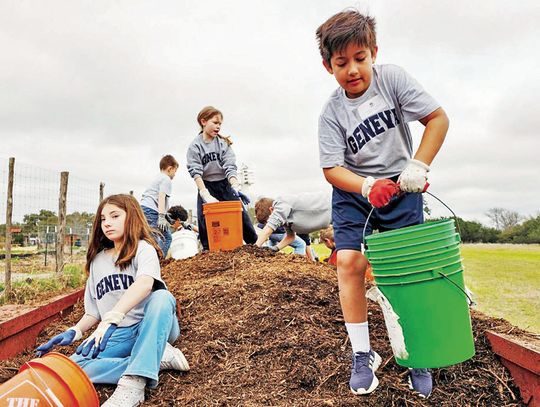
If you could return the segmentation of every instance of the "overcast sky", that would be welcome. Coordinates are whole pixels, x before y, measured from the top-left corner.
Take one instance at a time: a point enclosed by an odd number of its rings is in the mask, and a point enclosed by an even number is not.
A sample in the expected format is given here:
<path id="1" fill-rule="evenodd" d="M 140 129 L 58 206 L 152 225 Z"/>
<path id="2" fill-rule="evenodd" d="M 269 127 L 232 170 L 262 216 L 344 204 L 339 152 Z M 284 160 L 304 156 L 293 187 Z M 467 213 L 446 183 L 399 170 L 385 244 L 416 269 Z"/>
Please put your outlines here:
<path id="1" fill-rule="evenodd" d="M 232 135 L 238 164 L 247 163 L 255 173 L 254 195 L 275 195 L 329 188 L 318 165 L 317 119 L 323 105 L 338 82 L 322 68 L 314 30 L 330 16 L 352 5 L 376 17 L 378 26 L 378 62 L 402 65 L 442 104 L 452 122 L 446 141 L 430 171 L 430 191 L 447 203 L 461 218 L 486 222 L 485 213 L 489 208 L 502 207 L 528 215 L 538 215 L 540 207 L 539 73 L 540 6 L 537 1 L 464 0 L 444 1 L 419 0 L 350 2 L 313 0 L 231 1 L 16 1 L 0 0 L 0 158 L 16 157 L 17 162 L 60 171 L 65 170 L 74 176 L 123 186 L 139 195 L 159 170 L 158 163 L 163 154 L 173 154 L 181 164 L 173 185 L 172 202 L 194 207 L 197 190 L 184 165 L 187 147 L 198 131 L 196 115 L 204 105 L 214 105 L 224 112 L 223 134 Z M 422 125 L 412 125 L 416 146 L 421 137 Z M 446 214 L 445 209 L 433 202 L 434 214 Z"/>

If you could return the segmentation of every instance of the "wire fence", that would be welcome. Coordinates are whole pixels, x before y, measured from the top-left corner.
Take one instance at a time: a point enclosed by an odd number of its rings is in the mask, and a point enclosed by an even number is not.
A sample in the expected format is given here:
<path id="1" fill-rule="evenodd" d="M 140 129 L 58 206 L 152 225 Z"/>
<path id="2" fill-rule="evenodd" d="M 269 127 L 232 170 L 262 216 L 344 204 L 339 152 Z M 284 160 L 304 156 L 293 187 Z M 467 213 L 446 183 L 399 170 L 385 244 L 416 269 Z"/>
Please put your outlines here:
<path id="1" fill-rule="evenodd" d="M 62 172 L 41 168 L 14 160 L 14 171 L 10 174 L 10 159 L 0 158 L 0 277 L 0 289 L 3 282 L 5 287 L 11 286 L 11 277 L 20 274 L 61 272 L 64 264 L 71 262 L 83 263 L 95 212 L 100 201 L 104 196 L 116 193 L 129 193 L 128 188 L 109 183 L 105 180 L 88 180 L 65 173 L 65 181 L 68 187 L 64 195 L 65 208 L 62 212 L 61 197 Z M 11 182 L 12 188 L 12 199 L 7 196 Z M 11 213 L 10 220 L 7 213 Z"/>

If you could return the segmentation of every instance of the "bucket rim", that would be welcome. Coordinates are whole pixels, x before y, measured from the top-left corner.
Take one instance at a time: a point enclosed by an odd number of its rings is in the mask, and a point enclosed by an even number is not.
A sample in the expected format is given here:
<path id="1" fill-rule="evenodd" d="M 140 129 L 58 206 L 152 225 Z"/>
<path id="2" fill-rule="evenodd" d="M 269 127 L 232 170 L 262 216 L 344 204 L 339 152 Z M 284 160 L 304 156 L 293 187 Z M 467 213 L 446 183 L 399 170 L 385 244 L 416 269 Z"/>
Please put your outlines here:
<path id="1" fill-rule="evenodd" d="M 423 234 L 422 236 L 410 237 L 397 237 L 397 236 L 392 239 L 383 240 L 379 239 L 379 241 L 372 241 L 368 244 L 366 241 L 366 246 L 382 246 L 386 244 L 392 244 L 401 242 L 405 242 L 424 238 L 431 237 L 438 235 L 443 235 L 441 234 L 448 235 L 450 230 L 442 230 L 440 231 L 435 231 L 432 233 Z M 452 229 L 455 231 L 455 228 Z"/>
<path id="2" fill-rule="evenodd" d="M 419 242 L 412 244 L 404 245 L 400 247 L 396 248 L 376 249 L 367 249 L 366 252 L 367 254 L 381 252 L 386 252 L 394 250 L 398 250 L 403 249 L 414 246 L 419 246 L 433 243 L 439 241 L 449 239 L 457 240 L 455 243 L 459 244 L 461 240 L 459 234 L 456 232 L 451 235 L 436 239 L 432 239 L 428 241 Z M 406 253 L 409 254 L 418 253 L 423 251 L 418 251 L 420 252 Z M 454 242 L 445 246 L 446 247 L 454 244 Z M 387 257 L 396 257 L 394 256 L 384 256 Z M 458 240 L 454 239 L 457 237 Z M 430 251 L 434 249 L 429 249 Z M 397 255 L 400 256 L 402 255 Z"/>
<path id="3" fill-rule="evenodd" d="M 393 269 L 393 270 L 402 269 L 407 269 L 407 268 L 423 266 L 437 262 L 441 262 L 447 260 L 457 257 L 459 258 L 454 262 L 449 263 L 446 265 L 450 265 L 456 262 L 464 261 L 463 260 L 462 256 L 461 258 L 461 253 L 458 252 L 457 254 L 454 254 L 435 261 L 427 261 L 422 263 L 411 265 L 398 266 L 394 266 L 386 268 L 373 267 L 373 263 L 372 266 L 373 270 L 376 271 L 388 270 Z M 426 259 L 430 257 L 428 257 L 420 257 L 420 259 Z M 382 266 L 382 264 L 378 264 L 380 265 L 375 265 L 378 266 Z M 388 264 L 384 264 L 385 267 Z M 391 264 L 393 263 L 388 263 Z M 403 275 L 405 274 L 400 274 Z"/>
<path id="4" fill-rule="evenodd" d="M 67 383 L 65 378 L 61 375 L 51 366 L 43 362 L 44 358 L 51 357 L 67 366 L 73 371 L 73 370 L 79 373 L 79 377 L 86 386 L 87 390 L 86 395 L 92 399 L 93 405 L 99 406 L 99 398 L 93 384 L 88 376 L 80 366 L 68 357 L 58 352 L 50 352 L 40 358 L 36 358 L 32 359 L 21 366 L 19 373 L 24 371 L 37 365 L 47 370 L 60 380 L 64 386 L 68 389 L 73 399 L 79 402 L 80 388 L 74 389 Z"/>
<path id="5" fill-rule="evenodd" d="M 461 262 L 461 258 L 457 260 L 456 261 L 439 266 L 435 267 L 425 268 L 424 269 L 410 272 L 394 274 L 376 274 L 374 268 L 373 276 L 375 277 L 386 278 L 391 278 L 407 276 L 423 273 L 430 272 L 435 272 L 438 270 L 458 264 L 460 264 L 460 268 L 461 266 Z"/>
<path id="6" fill-rule="evenodd" d="M 436 249 L 427 249 L 423 250 L 414 252 L 403 255 L 398 255 L 378 257 L 373 257 L 367 256 L 371 264 L 379 262 L 379 264 L 386 263 L 384 264 L 399 262 L 404 261 L 404 256 L 406 261 L 412 259 L 416 259 L 420 258 L 429 257 L 429 255 L 424 255 L 422 254 L 432 252 Z M 440 249 L 440 254 L 446 251 L 455 250 L 459 250 L 460 242 L 456 242 L 455 244 L 447 245 L 444 249 Z M 409 257 L 411 256 L 417 256 L 415 257 Z"/>
<path id="7" fill-rule="evenodd" d="M 222 213 L 233 212 L 242 212 L 243 210 L 242 204 L 239 200 L 237 201 L 222 201 L 210 203 L 202 203 L 203 210 L 203 214 L 209 214 L 209 215 Z"/>
<path id="8" fill-rule="evenodd" d="M 378 233 L 376 234 L 372 234 L 366 237 L 366 240 L 375 240 L 384 239 L 387 237 L 391 237 L 396 235 L 400 235 L 410 233 L 416 231 L 420 229 L 424 230 L 431 229 L 435 228 L 447 223 L 455 223 L 454 218 L 448 218 L 435 221 L 432 221 L 410 226 Z"/>

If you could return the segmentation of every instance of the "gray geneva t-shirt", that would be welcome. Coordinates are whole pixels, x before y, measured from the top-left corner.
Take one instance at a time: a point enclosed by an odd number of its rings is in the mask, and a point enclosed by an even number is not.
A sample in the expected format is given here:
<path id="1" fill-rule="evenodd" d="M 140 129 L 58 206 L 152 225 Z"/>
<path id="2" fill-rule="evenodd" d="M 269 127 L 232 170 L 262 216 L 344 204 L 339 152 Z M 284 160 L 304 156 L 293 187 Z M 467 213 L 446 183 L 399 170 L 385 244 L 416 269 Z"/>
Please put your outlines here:
<path id="1" fill-rule="evenodd" d="M 156 177 L 154 178 L 151 184 L 144 192 L 141 199 L 140 205 L 154 210 L 158 212 L 158 200 L 160 192 L 165 193 L 165 206 L 164 210 L 167 211 L 169 208 L 169 199 L 171 194 L 172 186 L 172 182 L 170 177 L 163 173 L 161 173 Z"/>
<path id="2" fill-rule="evenodd" d="M 395 65 L 374 65 L 371 85 L 363 96 L 350 100 L 341 87 L 334 91 L 324 107 L 319 120 L 319 141 L 320 167 L 327 168 L 342 166 L 363 177 L 389 178 L 401 173 L 412 155 L 412 140 L 410 131 L 407 123 L 421 119 L 439 108 L 439 104 L 409 75 L 401 68 Z"/>
<path id="3" fill-rule="evenodd" d="M 283 225 L 287 229 L 301 234 L 310 233 L 328 227 L 331 222 L 331 192 L 319 192 L 317 193 L 308 193 L 293 195 L 283 195 L 276 198 L 273 203 L 273 211 L 268 219 L 267 224 L 274 230 Z"/>
<path id="4" fill-rule="evenodd" d="M 84 304 L 85 308 L 85 313 L 101 320 L 103 315 L 114 307 L 125 292 L 136 279 L 143 275 L 151 276 L 165 288 L 165 284 L 161 278 L 159 259 L 156 250 L 146 241 L 141 240 L 138 244 L 137 252 L 131 263 L 126 269 L 122 270 L 115 265 L 116 258 L 112 256 L 110 251 L 102 251 L 97 254 L 90 266 L 90 274 L 86 283 Z M 144 313 L 144 308 L 148 300 L 148 296 L 128 312 L 119 325 L 121 327 L 130 326 L 142 320 Z"/>
<path id="5" fill-rule="evenodd" d="M 190 175 L 193 179 L 200 177 L 204 180 L 209 181 L 218 181 L 237 176 L 236 158 L 234 152 L 230 146 L 219 136 L 208 142 L 204 141 L 202 133 L 200 133 L 193 141 L 190 145 L 187 152 L 187 168 Z"/>

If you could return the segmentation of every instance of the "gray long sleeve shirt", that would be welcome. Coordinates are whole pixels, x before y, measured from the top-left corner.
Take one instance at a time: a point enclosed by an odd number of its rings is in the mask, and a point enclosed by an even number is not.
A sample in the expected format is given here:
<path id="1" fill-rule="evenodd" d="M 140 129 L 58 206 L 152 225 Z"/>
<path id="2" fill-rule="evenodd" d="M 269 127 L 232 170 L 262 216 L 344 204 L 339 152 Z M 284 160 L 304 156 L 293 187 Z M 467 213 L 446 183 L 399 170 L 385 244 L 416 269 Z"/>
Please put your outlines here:
<path id="1" fill-rule="evenodd" d="M 218 137 L 207 143 L 203 139 L 202 133 L 199 133 L 190 145 L 187 152 L 187 168 L 190 175 L 193 179 L 200 177 L 204 180 L 209 181 L 218 181 L 237 176 L 236 158 L 232 149 L 225 141 Z"/>
<path id="2" fill-rule="evenodd" d="M 273 203 L 273 210 L 266 224 L 274 230 L 283 225 L 288 231 L 292 231 L 301 234 L 310 233 L 328 227 L 331 222 L 331 192 L 318 192 L 316 193 L 307 193 L 291 195 L 283 195 L 275 199 Z"/>

